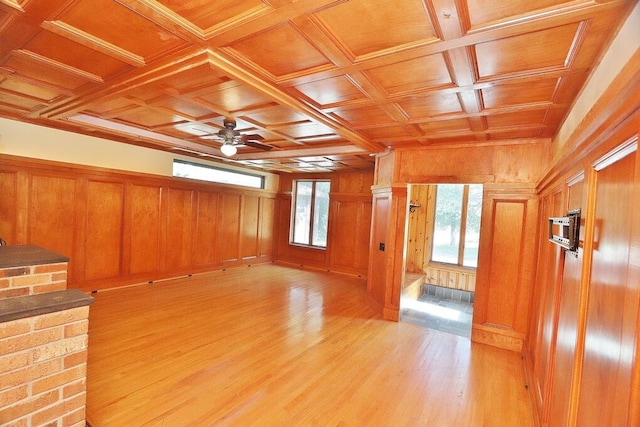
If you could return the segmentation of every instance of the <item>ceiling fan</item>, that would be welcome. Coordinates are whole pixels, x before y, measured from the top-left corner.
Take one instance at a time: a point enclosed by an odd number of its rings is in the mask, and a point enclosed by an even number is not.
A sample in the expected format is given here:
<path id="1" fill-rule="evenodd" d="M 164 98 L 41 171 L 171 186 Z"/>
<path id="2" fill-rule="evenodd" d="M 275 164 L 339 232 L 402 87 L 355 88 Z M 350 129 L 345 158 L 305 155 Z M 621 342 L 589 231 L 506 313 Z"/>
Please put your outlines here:
<path id="1" fill-rule="evenodd" d="M 237 147 L 241 145 L 253 147 L 262 150 L 267 151 L 272 149 L 272 147 L 258 142 L 264 139 L 261 135 L 253 134 L 244 135 L 235 129 L 236 125 L 236 120 L 225 118 L 223 123 L 224 128 L 219 131 L 216 138 L 222 141 L 223 144 L 220 149 L 222 153 L 228 156 L 234 156 L 237 152 Z"/>

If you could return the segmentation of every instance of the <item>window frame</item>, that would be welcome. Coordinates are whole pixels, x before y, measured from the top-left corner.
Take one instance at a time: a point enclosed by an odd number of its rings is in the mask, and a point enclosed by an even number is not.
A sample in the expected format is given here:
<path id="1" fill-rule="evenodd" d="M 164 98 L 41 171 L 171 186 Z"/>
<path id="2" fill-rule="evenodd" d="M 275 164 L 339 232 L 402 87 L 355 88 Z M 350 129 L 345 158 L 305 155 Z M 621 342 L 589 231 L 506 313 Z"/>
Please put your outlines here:
<path id="1" fill-rule="evenodd" d="M 484 185 L 477 183 L 467 183 L 461 184 L 463 187 L 460 223 L 460 232 L 458 238 L 458 244 L 457 263 L 434 260 L 433 255 L 435 247 L 435 243 L 431 245 L 429 259 L 429 263 L 433 265 L 438 265 L 454 267 L 462 269 L 475 270 L 477 269 L 477 258 L 476 261 L 476 266 L 464 265 L 464 257 L 467 229 L 467 223 L 469 199 L 470 187 L 472 185 L 482 185 L 482 191 L 484 194 Z M 435 235 L 437 208 L 437 192 L 440 185 L 452 185 L 447 183 L 440 184 L 434 184 L 436 188 L 436 196 L 434 197 L 433 210 L 433 215 L 432 236 Z"/>
<path id="2" fill-rule="evenodd" d="M 190 161 L 179 159 L 173 159 L 172 166 L 172 176 L 175 178 L 187 179 L 212 183 L 237 186 L 245 188 L 257 189 L 258 190 L 265 189 L 266 180 L 264 175 L 231 169 L 224 168 Z M 187 177 L 189 176 L 180 176 L 175 174 L 175 167 L 176 163 L 204 169 L 212 170 L 234 175 L 239 175 L 247 177 L 258 178 L 260 179 L 260 186 L 249 185 L 238 182 L 233 182 L 221 180 Z"/>
<path id="3" fill-rule="evenodd" d="M 331 179 L 298 179 L 293 181 L 291 208 L 290 230 L 289 245 L 322 250 L 326 250 L 329 244 L 329 226 Z M 308 236 L 308 241 L 311 243 L 305 243 L 295 242 L 296 222 L 298 183 L 312 183 L 312 190 L 310 200 L 310 208 L 308 222 L 309 231 Z M 326 227 L 327 229 L 326 242 L 325 246 L 317 245 L 313 245 L 314 225 L 314 220 L 316 204 L 316 184 L 319 182 L 328 183 L 329 187 L 327 211 L 327 222 Z"/>

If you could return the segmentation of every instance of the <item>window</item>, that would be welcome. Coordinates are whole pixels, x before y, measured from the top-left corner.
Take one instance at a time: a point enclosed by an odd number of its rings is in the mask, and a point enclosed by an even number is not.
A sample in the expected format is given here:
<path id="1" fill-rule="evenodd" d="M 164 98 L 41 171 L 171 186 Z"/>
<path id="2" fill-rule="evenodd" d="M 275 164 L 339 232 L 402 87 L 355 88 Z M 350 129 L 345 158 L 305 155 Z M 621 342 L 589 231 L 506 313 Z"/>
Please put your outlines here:
<path id="1" fill-rule="evenodd" d="M 174 159 L 173 164 L 173 176 L 177 177 L 195 179 L 225 184 L 230 184 L 262 189 L 264 187 L 264 176 L 218 168 L 211 166 L 193 163 L 185 161 Z"/>
<path id="2" fill-rule="evenodd" d="M 464 185 L 460 184 L 442 184 L 437 186 L 433 240 L 431 261 L 453 264 L 468 267 L 477 267 L 481 211 L 482 207 L 482 194 L 483 188 L 481 184 Z"/>
<path id="3" fill-rule="evenodd" d="M 327 244 L 327 235 L 329 208 L 329 203 L 330 181 L 308 180 L 299 180 L 294 182 L 293 213 L 291 236 L 291 243 L 310 246 L 326 248 Z"/>

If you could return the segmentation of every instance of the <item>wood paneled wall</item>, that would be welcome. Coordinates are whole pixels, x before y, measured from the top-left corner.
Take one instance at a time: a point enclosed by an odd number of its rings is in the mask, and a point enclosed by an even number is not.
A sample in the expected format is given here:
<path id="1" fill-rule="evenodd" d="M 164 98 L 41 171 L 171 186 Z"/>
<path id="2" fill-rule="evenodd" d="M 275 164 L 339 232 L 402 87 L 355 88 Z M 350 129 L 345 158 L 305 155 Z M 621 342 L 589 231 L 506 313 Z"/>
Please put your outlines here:
<path id="1" fill-rule="evenodd" d="M 454 149 L 439 148 L 398 150 L 378 157 L 374 192 L 389 195 L 387 204 L 392 210 L 389 215 L 378 214 L 374 203 L 372 230 L 387 229 L 387 240 L 394 242 L 375 264 L 386 265 L 385 277 L 375 277 L 375 286 L 371 286 L 370 300 L 384 294 L 384 301 L 378 301 L 386 318 L 395 319 L 399 317 L 400 304 L 398 289 L 402 290 L 405 260 L 415 259 L 404 246 L 404 237 L 408 227 L 407 184 L 467 183 L 484 183 L 484 194 L 480 240 L 480 253 L 475 283 L 475 304 L 472 340 L 519 351 L 527 332 L 529 307 L 535 259 L 537 216 L 537 195 L 534 187 L 540 175 L 546 147 L 537 143 L 500 146 L 472 146 Z M 372 254 L 377 243 L 372 241 Z M 377 221 L 387 221 L 384 226 Z"/>
<path id="2" fill-rule="evenodd" d="M 94 290 L 167 278 L 209 270 L 274 260 L 273 233 L 276 210 L 276 195 L 270 192 L 141 174 L 86 167 L 0 155 L 0 187 L 2 191 L 0 234 L 9 244 L 36 244 L 70 257 L 68 286 L 86 290 Z"/>
<path id="3" fill-rule="evenodd" d="M 277 235 L 277 259 L 282 262 L 356 275 L 366 278 L 369 261 L 369 242 L 372 206 L 371 186 L 373 181 L 373 172 L 356 173 L 310 174 L 289 174 L 281 176 L 278 200 Z M 289 234 L 291 217 L 291 199 L 293 182 L 297 179 L 331 179 L 328 233 L 329 233 L 328 245 L 326 249 L 313 248 L 290 244 Z"/>
<path id="4" fill-rule="evenodd" d="M 633 261 L 640 243 L 638 215 L 633 205 L 640 191 L 640 158 L 637 154 L 637 138 L 613 147 L 607 143 L 608 151 L 588 158 L 578 170 L 566 175 L 547 190 L 542 197 L 540 221 L 541 241 L 539 250 L 537 291 L 532 309 L 531 331 L 526 353 L 534 400 L 542 424 L 552 426 L 638 425 L 640 421 L 637 382 L 640 363 L 637 347 L 640 336 L 640 287 L 632 276 Z M 546 232 L 546 219 L 551 216 L 563 216 L 566 211 L 580 208 L 582 213 L 580 250 L 577 257 L 544 240 Z"/>
<path id="5" fill-rule="evenodd" d="M 565 147 L 540 182 L 539 248 L 528 338 L 524 351 L 526 369 L 538 425 L 551 426 L 640 426 L 640 156 L 637 151 L 640 127 L 640 75 L 638 71 L 639 55 L 623 72 L 592 108 L 569 141 L 563 141 Z M 561 248 L 547 241 L 547 222 L 549 217 L 566 215 L 567 210 L 581 209 L 580 246 L 577 256 L 565 253 Z"/>
<path id="6" fill-rule="evenodd" d="M 526 337 L 529 318 L 528 314 L 531 292 L 534 282 L 535 253 L 537 234 L 538 199 L 534 192 L 523 191 L 519 194 L 512 191 L 506 191 L 487 185 L 484 189 L 478 264 L 472 333 L 472 340 L 520 352 Z"/>
<path id="7" fill-rule="evenodd" d="M 411 185 L 408 190 L 409 203 L 417 207 L 409 210 L 407 221 L 407 239 L 406 262 L 406 271 L 412 273 L 424 273 L 429 263 L 433 242 L 433 224 L 435 211 L 432 206 L 435 204 L 435 186 L 429 185 Z"/>

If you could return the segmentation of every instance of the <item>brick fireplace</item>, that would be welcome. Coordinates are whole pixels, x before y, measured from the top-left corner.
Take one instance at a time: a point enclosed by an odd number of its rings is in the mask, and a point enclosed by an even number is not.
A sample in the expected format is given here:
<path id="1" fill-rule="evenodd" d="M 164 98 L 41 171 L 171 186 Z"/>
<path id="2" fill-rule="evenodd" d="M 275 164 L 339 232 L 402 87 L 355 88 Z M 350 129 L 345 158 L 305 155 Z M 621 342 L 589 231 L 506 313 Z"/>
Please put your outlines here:
<path id="1" fill-rule="evenodd" d="M 33 245 L 0 246 L 0 426 L 64 426 L 85 427 L 86 373 L 89 305 L 94 301 L 91 297 L 77 290 L 66 288 L 68 258 Z"/>

